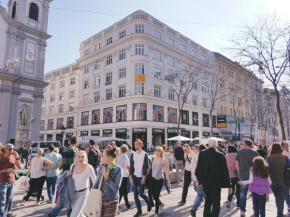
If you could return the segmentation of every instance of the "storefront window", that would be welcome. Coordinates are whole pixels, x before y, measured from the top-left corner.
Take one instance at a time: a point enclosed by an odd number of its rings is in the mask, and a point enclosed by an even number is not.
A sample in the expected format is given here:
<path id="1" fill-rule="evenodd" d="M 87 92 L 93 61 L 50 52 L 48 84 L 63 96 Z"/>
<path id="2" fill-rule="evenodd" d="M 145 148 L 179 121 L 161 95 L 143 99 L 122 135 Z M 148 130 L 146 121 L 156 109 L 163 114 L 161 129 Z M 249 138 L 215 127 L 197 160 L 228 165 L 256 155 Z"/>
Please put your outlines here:
<path id="1" fill-rule="evenodd" d="M 177 123 L 177 109 L 168 107 L 168 123 Z"/>
<path id="2" fill-rule="evenodd" d="M 68 117 L 67 120 L 67 127 L 65 128 L 70 129 L 74 127 L 74 117 Z"/>
<path id="3" fill-rule="evenodd" d="M 96 110 L 92 110 L 92 124 L 100 124 L 100 109 L 94 109 Z"/>
<path id="4" fill-rule="evenodd" d="M 89 119 L 89 113 L 87 110 L 86 112 L 82 112 L 81 115 L 81 125 L 88 125 Z"/>
<path id="5" fill-rule="evenodd" d="M 120 105 L 122 106 L 117 106 L 116 109 L 116 122 L 120 122 L 127 121 L 127 105 Z"/>
<path id="6" fill-rule="evenodd" d="M 162 106 L 157 105 L 153 105 L 153 121 L 164 122 L 164 107 Z"/>
<path id="7" fill-rule="evenodd" d="M 53 119 L 49 119 L 48 121 L 47 130 L 52 130 L 53 128 Z"/>
<path id="8" fill-rule="evenodd" d="M 103 113 L 103 123 L 112 123 L 113 117 L 113 108 L 111 107 L 107 108 L 104 108 Z"/>
<path id="9" fill-rule="evenodd" d="M 57 118 L 57 125 L 56 129 L 60 129 L 63 125 L 63 118 Z"/>
<path id="10" fill-rule="evenodd" d="M 143 121 L 147 120 L 147 104 L 145 103 L 134 103 L 133 106 L 133 120 Z"/>
<path id="11" fill-rule="evenodd" d="M 181 110 L 181 123 L 184 124 L 189 124 L 189 111 L 183 110 Z"/>

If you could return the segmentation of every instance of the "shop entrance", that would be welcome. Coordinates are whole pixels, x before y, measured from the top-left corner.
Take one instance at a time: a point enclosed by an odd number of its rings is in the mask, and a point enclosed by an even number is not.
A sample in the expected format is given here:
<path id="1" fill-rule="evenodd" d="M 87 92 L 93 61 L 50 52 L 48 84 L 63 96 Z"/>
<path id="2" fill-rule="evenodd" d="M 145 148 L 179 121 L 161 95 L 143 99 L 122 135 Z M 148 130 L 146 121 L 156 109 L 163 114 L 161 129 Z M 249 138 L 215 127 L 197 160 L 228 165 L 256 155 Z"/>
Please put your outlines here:
<path id="1" fill-rule="evenodd" d="M 165 143 L 165 130 L 163 129 L 152 128 L 152 144 L 150 144 L 154 146 L 154 147 L 156 146 L 160 146 Z"/>
<path id="2" fill-rule="evenodd" d="M 144 144 L 143 149 L 143 150 L 147 151 L 147 128 L 133 128 L 132 133 L 132 148 L 135 152 L 135 149 L 134 144 L 136 139 L 140 139 L 143 143 Z"/>
<path id="3" fill-rule="evenodd" d="M 120 129 L 116 129 L 116 138 L 125 139 L 127 139 L 127 130 L 126 128 L 122 128 Z M 126 142 L 120 141 L 116 141 L 116 145 L 119 147 Z"/>

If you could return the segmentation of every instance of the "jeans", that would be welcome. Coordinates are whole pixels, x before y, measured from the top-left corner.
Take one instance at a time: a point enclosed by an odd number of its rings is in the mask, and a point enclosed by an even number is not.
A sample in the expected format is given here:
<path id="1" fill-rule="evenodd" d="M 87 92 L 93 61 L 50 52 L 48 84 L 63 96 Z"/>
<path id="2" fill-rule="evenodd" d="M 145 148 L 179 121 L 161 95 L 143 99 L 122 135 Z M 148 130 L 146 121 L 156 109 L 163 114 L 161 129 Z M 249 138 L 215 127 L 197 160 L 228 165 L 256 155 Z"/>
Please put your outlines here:
<path id="1" fill-rule="evenodd" d="M 82 192 L 77 192 L 75 197 L 72 199 L 71 204 L 72 208 L 71 217 L 85 217 L 85 215 L 81 213 L 86 203 L 87 195 L 88 197 L 89 191 L 87 190 Z"/>
<path id="2" fill-rule="evenodd" d="M 14 187 L 14 183 L 0 183 L 0 216 L 6 216 L 7 212 L 12 210 L 13 202 L 13 197 L 14 193 L 13 191 Z"/>
<path id="3" fill-rule="evenodd" d="M 128 199 L 128 194 L 127 187 L 128 177 L 124 177 L 123 176 L 122 181 L 119 191 L 119 203 L 120 203 L 123 196 L 124 196 L 125 203 L 128 209 L 130 206 Z"/>
<path id="4" fill-rule="evenodd" d="M 64 207 L 62 206 L 58 207 L 57 205 L 49 214 L 53 217 L 54 217 L 58 216 L 61 211 Z M 67 209 L 67 217 L 70 217 L 72 210 L 73 209 Z"/>
<path id="5" fill-rule="evenodd" d="M 167 181 L 166 175 L 164 172 L 164 184 L 166 189 L 168 193 L 170 192 Z"/>
<path id="6" fill-rule="evenodd" d="M 139 197 L 140 196 L 146 202 L 147 206 L 150 206 L 148 198 L 146 194 L 144 194 L 144 184 L 141 184 L 141 182 L 142 178 L 140 177 L 133 176 L 133 180 L 134 184 L 133 186 L 134 198 L 138 212 L 138 213 L 142 214 L 142 210 L 141 203 Z"/>
<path id="7" fill-rule="evenodd" d="M 46 177 L 47 176 L 41 176 L 43 177 L 35 178 L 31 178 L 29 182 L 30 185 L 29 190 L 27 193 L 27 194 L 24 198 L 25 201 L 28 201 L 30 197 L 34 191 L 35 189 L 37 192 L 37 201 L 40 201 L 40 198 L 42 194 L 43 187 Z"/>
<path id="8" fill-rule="evenodd" d="M 220 208 L 221 192 L 221 188 L 216 186 L 211 185 L 207 186 L 208 185 L 203 185 L 203 188 L 206 195 L 205 203 L 204 207 L 204 211 L 203 216 L 206 217 L 218 217 L 220 212 Z"/>
<path id="9" fill-rule="evenodd" d="M 265 212 L 266 198 L 266 194 L 262 195 L 257 194 L 253 192 L 252 193 L 253 201 L 255 209 L 254 208 L 255 216 L 256 217 L 265 217 Z"/>
<path id="10" fill-rule="evenodd" d="M 55 191 L 57 176 L 53 177 L 46 177 L 47 191 L 48 196 L 50 201 L 52 201 Z"/>
<path id="11" fill-rule="evenodd" d="M 182 200 L 180 201 L 185 202 L 186 202 L 187 195 L 188 193 L 188 189 L 191 182 L 191 171 L 184 170 L 184 182 L 182 194 Z"/>
<path id="12" fill-rule="evenodd" d="M 206 197 L 205 194 L 203 190 L 203 188 L 197 186 L 197 182 L 195 180 L 193 183 L 194 189 L 197 193 L 197 195 L 194 201 L 194 203 L 192 207 L 192 209 L 196 211 L 200 206 L 203 199 L 204 198 Z"/>
<path id="13" fill-rule="evenodd" d="M 156 180 L 155 178 L 151 177 L 151 188 L 154 200 L 155 200 L 155 213 L 158 214 L 159 212 L 159 207 L 161 203 L 160 199 L 159 198 L 161 190 L 162 190 L 163 184 L 164 179 Z"/>
<path id="14" fill-rule="evenodd" d="M 276 181 L 272 180 L 272 183 L 271 188 L 275 197 L 275 199 L 277 210 L 277 215 L 278 217 L 282 217 L 283 216 L 284 204 L 287 198 L 288 190 L 288 189 L 284 183 L 284 181 Z"/>
<path id="15" fill-rule="evenodd" d="M 179 177 L 179 169 L 181 169 L 182 173 L 184 169 L 184 165 L 183 160 L 177 160 L 175 161 L 176 175 L 176 179 L 178 184 L 180 182 Z"/>
<path id="16" fill-rule="evenodd" d="M 238 184 L 239 178 L 235 177 L 233 178 L 231 178 L 231 182 L 232 194 L 229 194 L 228 197 L 228 201 L 230 201 L 231 203 L 234 193 L 236 192 L 237 203 L 237 207 L 240 207 L 240 190 L 241 186 Z"/>
<path id="17" fill-rule="evenodd" d="M 249 185 L 242 185 L 240 188 L 240 200 L 239 202 L 240 206 L 240 210 L 243 212 L 247 211 L 246 210 L 247 194 Z M 246 180 L 242 180 L 240 181 L 244 181 Z"/>

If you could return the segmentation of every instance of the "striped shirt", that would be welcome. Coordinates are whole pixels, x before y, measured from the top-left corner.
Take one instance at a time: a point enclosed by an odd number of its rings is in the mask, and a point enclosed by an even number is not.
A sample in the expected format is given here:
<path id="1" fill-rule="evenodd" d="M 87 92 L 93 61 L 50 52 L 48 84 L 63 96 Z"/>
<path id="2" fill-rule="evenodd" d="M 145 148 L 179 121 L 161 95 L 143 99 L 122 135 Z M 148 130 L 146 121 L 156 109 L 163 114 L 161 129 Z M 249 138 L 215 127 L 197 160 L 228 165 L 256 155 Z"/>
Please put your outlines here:
<path id="1" fill-rule="evenodd" d="M 63 172 L 66 171 L 70 170 L 70 166 L 75 162 L 76 152 L 75 148 L 71 147 L 67 147 L 63 150 L 62 157 L 62 162 Z"/>

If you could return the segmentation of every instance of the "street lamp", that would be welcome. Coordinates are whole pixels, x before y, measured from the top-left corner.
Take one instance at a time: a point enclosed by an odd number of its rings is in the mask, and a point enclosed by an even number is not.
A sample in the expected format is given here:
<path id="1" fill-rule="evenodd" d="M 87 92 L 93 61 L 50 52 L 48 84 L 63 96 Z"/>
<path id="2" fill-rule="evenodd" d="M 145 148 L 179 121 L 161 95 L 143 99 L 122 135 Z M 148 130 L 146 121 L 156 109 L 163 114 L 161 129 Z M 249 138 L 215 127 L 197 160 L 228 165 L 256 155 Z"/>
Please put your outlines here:
<path id="1" fill-rule="evenodd" d="M 61 132 L 61 134 L 64 134 L 66 129 L 63 124 L 60 128 Z"/>

